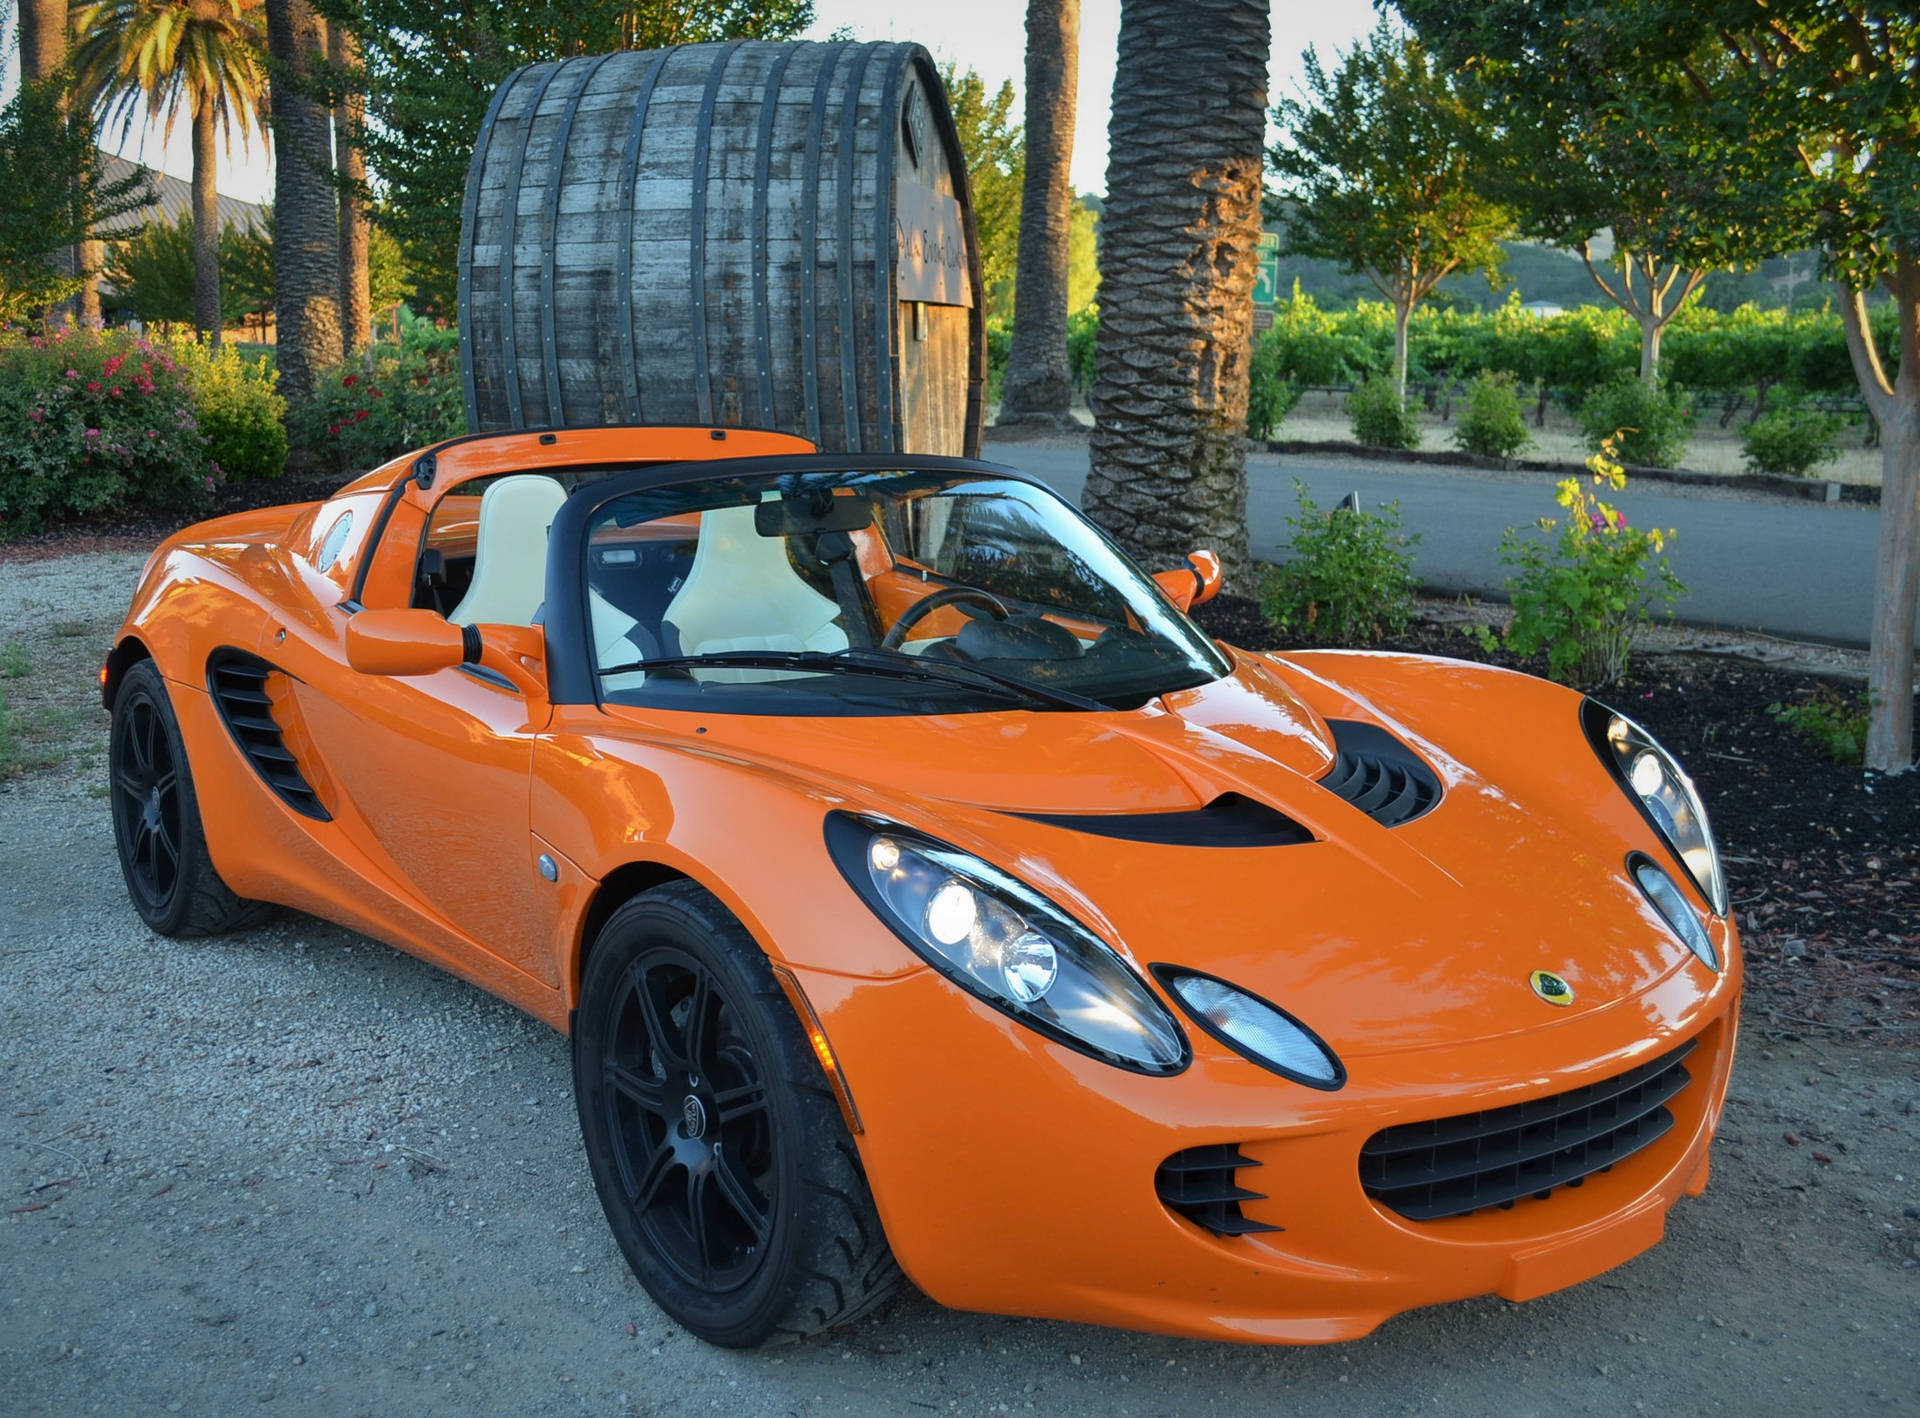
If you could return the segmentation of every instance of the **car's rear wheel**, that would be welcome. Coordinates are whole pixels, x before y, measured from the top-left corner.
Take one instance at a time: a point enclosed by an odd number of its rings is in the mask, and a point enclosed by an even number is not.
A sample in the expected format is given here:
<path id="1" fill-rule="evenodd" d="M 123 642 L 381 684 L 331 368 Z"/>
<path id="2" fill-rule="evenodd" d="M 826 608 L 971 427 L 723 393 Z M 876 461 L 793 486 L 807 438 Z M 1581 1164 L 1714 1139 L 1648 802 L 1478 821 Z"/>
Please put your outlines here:
<path id="1" fill-rule="evenodd" d="M 215 871 L 207 847 L 186 754 L 161 674 L 150 660 L 129 668 L 114 698 L 109 754 L 113 819 L 118 855 L 132 903 L 147 926 L 170 938 L 212 935 L 257 924 L 271 907 L 236 896 Z"/>
<path id="2" fill-rule="evenodd" d="M 573 1056 L 577 1100 L 593 1179 L 615 1237 L 639 1281 L 668 1315 L 704 1340 L 734 1348 L 808 1335 L 856 1319 L 882 1301 L 899 1278 L 858 1159 L 833 1094 L 791 1008 L 755 942 L 715 898 L 694 884 L 679 881 L 642 894 L 619 909 L 604 926 L 590 955 L 574 1025 Z"/>

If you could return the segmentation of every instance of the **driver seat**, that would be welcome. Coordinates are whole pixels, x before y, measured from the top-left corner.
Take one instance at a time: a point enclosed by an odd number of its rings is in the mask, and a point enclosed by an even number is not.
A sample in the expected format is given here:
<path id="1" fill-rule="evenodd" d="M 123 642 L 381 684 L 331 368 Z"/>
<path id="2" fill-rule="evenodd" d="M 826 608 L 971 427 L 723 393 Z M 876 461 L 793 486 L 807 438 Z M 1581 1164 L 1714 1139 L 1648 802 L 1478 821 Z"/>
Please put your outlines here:
<path id="1" fill-rule="evenodd" d="M 845 649 L 849 643 L 836 602 L 804 583 L 789 559 L 785 537 L 760 535 L 755 526 L 755 505 L 708 510 L 701 514 L 697 549 L 686 579 L 663 614 L 663 627 L 672 626 L 682 653 L 695 655 L 733 650 L 797 651 Z M 694 671 L 698 678 L 762 678 L 767 672 L 715 669 Z"/>
<path id="2" fill-rule="evenodd" d="M 464 597 L 446 618 L 458 626 L 482 623 L 531 625 L 544 602 L 549 528 L 567 493 L 555 479 L 537 473 L 503 477 L 484 490 L 479 511 L 473 577 Z"/>

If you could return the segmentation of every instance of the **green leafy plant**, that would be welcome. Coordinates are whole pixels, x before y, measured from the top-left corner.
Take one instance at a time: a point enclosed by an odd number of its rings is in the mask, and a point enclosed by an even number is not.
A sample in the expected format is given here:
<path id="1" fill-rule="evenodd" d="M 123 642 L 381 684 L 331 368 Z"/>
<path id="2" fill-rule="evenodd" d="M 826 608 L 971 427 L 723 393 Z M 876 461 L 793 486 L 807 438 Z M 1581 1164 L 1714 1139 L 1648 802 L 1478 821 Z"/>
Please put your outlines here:
<path id="1" fill-rule="evenodd" d="M 1397 503 L 1384 504 L 1378 513 L 1361 510 L 1321 511 L 1303 483 L 1296 481 L 1299 514 L 1286 520 L 1293 531 L 1289 561 L 1266 568 L 1260 583 L 1260 604 L 1272 625 L 1318 643 L 1367 643 L 1404 630 L 1413 618 L 1415 581 L 1412 569 L 1412 550 L 1420 537 L 1402 533 Z"/>
<path id="2" fill-rule="evenodd" d="M 331 472 L 368 469 L 411 449 L 465 432 L 463 392 L 457 353 L 457 331 L 437 329 L 427 322 L 403 317 L 403 341 L 397 354 L 385 346 L 369 372 L 358 360 L 319 373 L 312 395 L 289 409 L 288 422 L 292 445 L 309 453 Z"/>
<path id="3" fill-rule="evenodd" d="M 188 338 L 171 342 L 169 348 L 193 388 L 199 422 L 209 460 L 229 481 L 277 478 L 283 473 L 287 451 L 286 400 L 276 392 L 277 370 L 265 355 L 245 356 L 231 342 L 216 349 Z"/>
<path id="4" fill-rule="evenodd" d="M 1467 391 L 1467 402 L 1454 435 L 1456 444 L 1464 450 L 1490 457 L 1511 458 L 1529 446 L 1533 441 L 1526 424 L 1526 416 L 1519 397 L 1517 377 L 1509 371 L 1485 372 L 1474 379 Z"/>
<path id="5" fill-rule="evenodd" d="M 44 336 L 0 333 L 0 485 L 0 538 L 29 535 L 57 522 L 107 511 L 189 506 L 207 500 L 221 474 L 210 462 L 197 413 L 193 381 L 167 348 L 126 333 L 62 328 Z"/>
<path id="6" fill-rule="evenodd" d="M 1299 385 L 1286 377 L 1282 367 L 1282 346 L 1270 332 L 1255 343 L 1250 365 L 1247 434 L 1254 439 L 1269 439 L 1298 404 L 1303 392 Z"/>
<path id="7" fill-rule="evenodd" d="M 1514 612 L 1505 637 L 1510 648 L 1525 656 L 1546 650 L 1551 678 L 1588 687 L 1614 683 L 1626 673 L 1631 650 L 1656 611 L 1668 612 L 1684 587 L 1674 575 L 1663 551 L 1673 532 L 1630 527 L 1623 514 L 1600 498 L 1598 489 L 1622 489 L 1627 481 L 1610 440 L 1588 461 L 1591 488 L 1578 477 L 1561 481 L 1556 497 L 1566 516 L 1540 519 L 1535 529 L 1508 528 L 1501 541 L 1500 560 L 1518 571 L 1506 581 Z"/>
<path id="8" fill-rule="evenodd" d="M 1578 417 L 1589 447 L 1609 458 L 1646 467 L 1676 468 L 1686 449 L 1693 417 L 1692 403 L 1683 390 L 1670 387 L 1650 387 L 1632 375 L 1619 375 L 1593 392 L 1581 405 Z"/>
<path id="9" fill-rule="evenodd" d="M 25 647 L 18 639 L 8 639 L 0 649 L 0 677 L 12 679 L 25 677 L 31 671 L 31 659 Z"/>
<path id="10" fill-rule="evenodd" d="M 1751 472 L 1808 477 L 1816 466 L 1839 458 L 1836 442 L 1845 421 L 1839 417 L 1801 406 L 1784 406 L 1760 416 L 1743 431 L 1743 457 Z"/>
<path id="11" fill-rule="evenodd" d="M 1773 703 L 1766 708 L 1769 716 L 1807 741 L 1823 756 L 1839 765 L 1860 765 L 1864 760 L 1870 708 L 1865 700 L 1850 700 L 1821 685 L 1806 699 L 1792 703 Z"/>
<path id="12" fill-rule="evenodd" d="M 1419 447 L 1420 436 L 1413 412 L 1387 379 L 1369 379 L 1349 394 L 1348 409 L 1353 437 L 1360 444 L 1367 447 L 1404 450 Z"/>

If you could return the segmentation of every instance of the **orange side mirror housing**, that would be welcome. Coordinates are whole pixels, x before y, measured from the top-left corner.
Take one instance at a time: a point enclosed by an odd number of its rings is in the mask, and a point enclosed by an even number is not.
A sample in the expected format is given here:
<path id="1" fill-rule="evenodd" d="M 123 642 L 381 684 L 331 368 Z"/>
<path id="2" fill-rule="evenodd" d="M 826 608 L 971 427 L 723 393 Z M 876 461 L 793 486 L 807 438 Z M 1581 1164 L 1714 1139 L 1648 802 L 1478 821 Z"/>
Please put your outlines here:
<path id="1" fill-rule="evenodd" d="M 1210 600 L 1218 593 L 1223 579 L 1223 567 L 1217 554 L 1209 550 L 1201 550 L 1189 554 L 1186 568 L 1155 573 L 1153 578 L 1177 608 L 1184 612 Z"/>
<path id="2" fill-rule="evenodd" d="M 406 677 L 426 675 L 478 659 L 479 637 L 473 636 L 471 648 L 466 630 L 425 609 L 360 610 L 349 618 L 345 631 L 345 647 L 349 665 L 356 671 L 369 674 Z"/>

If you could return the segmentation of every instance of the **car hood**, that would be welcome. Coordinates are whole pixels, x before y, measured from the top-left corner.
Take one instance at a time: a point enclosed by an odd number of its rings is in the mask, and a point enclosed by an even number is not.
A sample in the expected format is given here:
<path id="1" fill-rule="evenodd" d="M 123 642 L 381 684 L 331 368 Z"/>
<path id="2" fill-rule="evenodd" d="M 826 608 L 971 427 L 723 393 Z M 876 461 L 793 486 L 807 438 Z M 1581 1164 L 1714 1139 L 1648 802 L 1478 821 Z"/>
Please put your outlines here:
<path id="1" fill-rule="evenodd" d="M 1578 728 L 1578 694 L 1528 677 L 1421 656 L 1299 655 L 1282 660 L 1241 654 L 1233 676 L 1123 714 L 998 713 L 922 718 L 704 721 L 703 751 L 736 755 L 814 783 L 848 806 L 929 833 L 1014 872 L 1116 943 L 1139 964 L 1183 964 L 1242 985 L 1302 1018 L 1347 1059 L 1549 1027 L 1634 1000 L 1696 965 L 1625 875 L 1629 851 L 1661 852 Z M 1318 782 L 1333 764 L 1339 722 L 1369 721 L 1391 732 L 1428 762 L 1443 786 L 1439 805 L 1408 824 L 1387 827 Z M 1112 835 L 1128 816 L 1196 810 L 1229 793 L 1265 805 L 1308 830 L 1314 840 L 1267 846 L 1172 845 Z M 1572 984 L 1573 1004 L 1555 1007 L 1532 992 L 1531 973 L 1544 968 Z M 1689 1000 L 1712 980 L 1686 984 Z"/>

